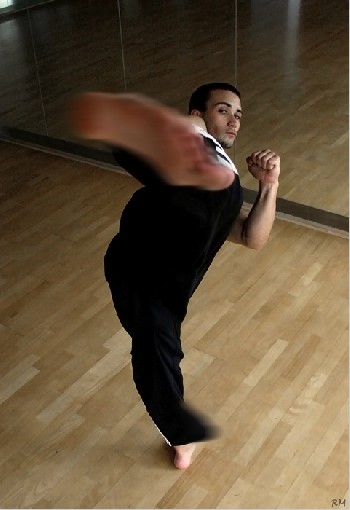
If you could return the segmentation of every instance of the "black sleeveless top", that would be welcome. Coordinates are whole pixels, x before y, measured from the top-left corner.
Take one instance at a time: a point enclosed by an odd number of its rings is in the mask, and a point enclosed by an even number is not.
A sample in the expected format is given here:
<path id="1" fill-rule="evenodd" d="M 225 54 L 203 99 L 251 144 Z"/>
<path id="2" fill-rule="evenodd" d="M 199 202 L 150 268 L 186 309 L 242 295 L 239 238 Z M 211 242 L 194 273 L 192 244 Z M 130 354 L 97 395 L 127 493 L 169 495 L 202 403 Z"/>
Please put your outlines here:
<path id="1" fill-rule="evenodd" d="M 135 155 L 126 150 L 112 149 L 116 162 L 142 183 L 144 187 L 136 191 L 126 206 L 121 216 L 119 232 L 110 243 L 109 252 L 115 261 L 115 271 L 123 275 L 132 285 L 156 295 L 173 308 L 185 314 L 189 299 L 199 284 L 221 246 L 227 238 L 233 223 L 240 211 L 243 201 L 243 195 L 238 175 L 228 188 L 218 191 L 210 191 L 191 186 L 171 186 L 164 183 L 153 169 Z"/>

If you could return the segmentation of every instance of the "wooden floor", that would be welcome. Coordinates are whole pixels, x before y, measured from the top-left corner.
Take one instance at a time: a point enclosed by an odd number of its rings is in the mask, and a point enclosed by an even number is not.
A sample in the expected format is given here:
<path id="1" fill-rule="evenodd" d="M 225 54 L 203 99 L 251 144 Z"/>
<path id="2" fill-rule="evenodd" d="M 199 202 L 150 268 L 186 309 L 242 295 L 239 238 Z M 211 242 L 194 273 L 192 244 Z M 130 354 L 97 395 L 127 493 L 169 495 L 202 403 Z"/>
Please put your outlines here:
<path id="1" fill-rule="evenodd" d="M 245 166 L 245 157 L 258 147 L 272 147 L 282 156 L 283 174 L 278 195 L 291 201 L 348 216 L 348 191 L 349 147 L 348 124 L 349 99 L 348 84 L 349 2 L 345 0 L 277 0 L 240 0 L 239 4 L 238 33 L 238 70 L 237 83 L 241 90 L 243 100 L 244 118 L 236 149 L 236 163 L 242 170 Z M 243 176 L 242 183 L 246 188 L 254 188 L 254 180 L 247 171 Z"/>
<path id="2" fill-rule="evenodd" d="M 58 0 L 0 18 L 0 112 L 1 124 L 65 140 L 72 140 L 64 120 L 64 110 L 70 97 L 82 90 L 98 90 L 120 92 L 125 90 L 145 93 L 186 113 L 189 95 L 197 86 L 210 81 L 229 81 L 237 84 L 241 91 L 244 115 L 235 150 L 231 151 L 246 188 L 256 188 L 246 168 L 245 158 L 255 150 L 268 147 L 281 155 L 283 173 L 279 190 L 279 197 L 348 217 L 348 0 L 221 0 L 217 2 L 206 0 L 156 0 L 104 0 L 100 2 L 81 0 Z"/>
<path id="3" fill-rule="evenodd" d="M 183 328 L 184 370 L 187 398 L 223 428 L 221 438 L 200 446 L 193 465 L 185 472 L 176 471 L 160 436 L 143 408 L 132 382 L 129 357 L 130 341 L 115 315 L 103 274 L 103 255 L 108 242 L 117 230 L 121 209 L 137 186 L 133 178 L 14 145 L 0 143 L 1 158 L 0 245 L 1 332 L 0 392 L 0 508 L 332 508 L 332 501 L 348 504 L 348 264 L 347 240 L 277 220 L 269 244 L 259 253 L 226 242 L 193 299 Z"/>

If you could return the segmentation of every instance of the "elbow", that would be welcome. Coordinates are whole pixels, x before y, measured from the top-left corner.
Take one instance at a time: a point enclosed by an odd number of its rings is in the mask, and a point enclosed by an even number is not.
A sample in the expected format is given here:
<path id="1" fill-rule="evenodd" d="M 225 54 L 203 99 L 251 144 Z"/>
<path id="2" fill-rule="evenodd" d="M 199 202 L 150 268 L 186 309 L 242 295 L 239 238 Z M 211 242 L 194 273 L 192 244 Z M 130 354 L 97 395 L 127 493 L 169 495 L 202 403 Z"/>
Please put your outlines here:
<path id="1" fill-rule="evenodd" d="M 265 245 L 267 243 L 258 243 L 253 242 L 245 244 L 245 246 L 252 250 L 256 251 L 260 251 Z"/>
<path id="2" fill-rule="evenodd" d="M 260 251 L 265 245 L 267 241 L 267 239 L 256 239 L 246 236 L 242 236 L 243 245 L 246 247 L 252 250 L 256 251 Z"/>
<path id="3" fill-rule="evenodd" d="M 248 247 L 253 250 L 258 251 L 259 251 L 264 247 L 266 243 L 265 242 L 263 243 L 253 243 L 249 246 Z"/>

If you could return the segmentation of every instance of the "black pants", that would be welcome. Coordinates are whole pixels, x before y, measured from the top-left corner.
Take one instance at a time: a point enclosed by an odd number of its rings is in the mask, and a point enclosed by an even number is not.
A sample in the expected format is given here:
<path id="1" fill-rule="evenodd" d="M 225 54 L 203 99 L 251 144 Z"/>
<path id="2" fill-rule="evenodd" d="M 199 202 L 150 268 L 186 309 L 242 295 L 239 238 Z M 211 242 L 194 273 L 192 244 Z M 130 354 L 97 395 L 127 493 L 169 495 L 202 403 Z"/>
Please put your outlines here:
<path id="1" fill-rule="evenodd" d="M 110 247 L 105 255 L 105 275 L 110 287 L 113 301 L 119 320 L 132 339 L 132 345 L 131 354 L 132 358 L 133 378 L 139 393 L 151 418 L 168 443 L 172 445 L 180 445 L 209 439 L 216 435 L 213 427 L 184 403 L 184 389 L 180 363 L 183 357 L 180 338 L 182 318 L 176 315 L 152 289 L 138 283 L 128 273 L 125 267 L 120 267 Z"/>

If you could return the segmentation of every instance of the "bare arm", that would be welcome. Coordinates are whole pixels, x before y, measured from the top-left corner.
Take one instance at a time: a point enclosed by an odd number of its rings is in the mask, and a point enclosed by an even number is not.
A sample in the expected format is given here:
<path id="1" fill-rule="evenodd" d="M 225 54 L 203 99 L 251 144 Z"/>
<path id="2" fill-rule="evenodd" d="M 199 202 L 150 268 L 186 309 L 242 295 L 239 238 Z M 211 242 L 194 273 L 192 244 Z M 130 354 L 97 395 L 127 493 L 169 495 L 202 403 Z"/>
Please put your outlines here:
<path id="1" fill-rule="evenodd" d="M 259 192 L 255 202 L 248 214 L 241 213 L 235 222 L 229 235 L 228 240 L 257 250 L 263 247 L 266 243 L 269 237 L 275 218 L 277 192 L 278 188 L 278 179 L 280 171 L 280 157 L 271 151 L 258 151 L 247 158 L 248 167 L 253 176 L 259 180 Z"/>

